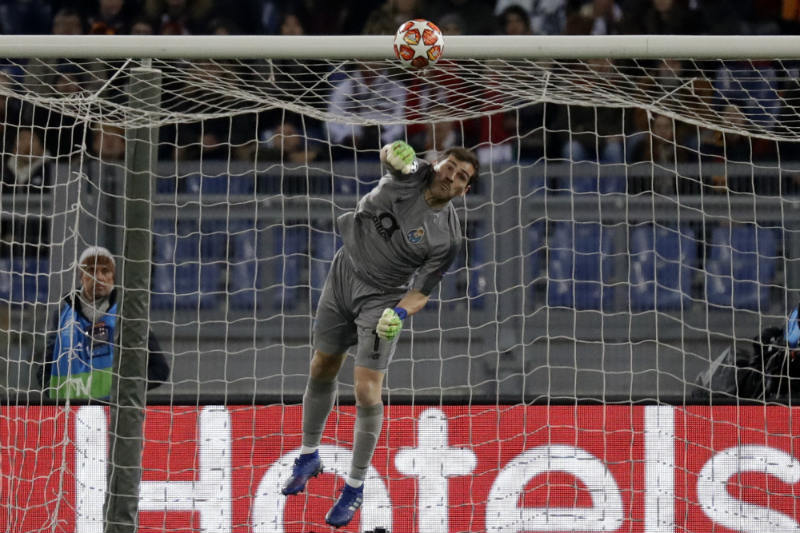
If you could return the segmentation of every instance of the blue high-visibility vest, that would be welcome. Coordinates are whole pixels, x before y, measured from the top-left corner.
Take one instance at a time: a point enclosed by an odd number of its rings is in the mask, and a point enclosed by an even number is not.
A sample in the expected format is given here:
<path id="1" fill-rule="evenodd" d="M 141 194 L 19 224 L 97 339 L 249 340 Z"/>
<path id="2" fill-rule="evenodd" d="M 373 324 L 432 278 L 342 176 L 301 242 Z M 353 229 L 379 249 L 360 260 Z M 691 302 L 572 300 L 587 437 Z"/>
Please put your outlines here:
<path id="1" fill-rule="evenodd" d="M 50 377 L 50 397 L 59 399 L 72 398 L 109 398 L 111 388 L 117 304 L 113 304 L 99 321 L 92 323 L 77 311 L 68 301 L 64 306 L 59 318 L 58 333 L 55 340 Z"/>

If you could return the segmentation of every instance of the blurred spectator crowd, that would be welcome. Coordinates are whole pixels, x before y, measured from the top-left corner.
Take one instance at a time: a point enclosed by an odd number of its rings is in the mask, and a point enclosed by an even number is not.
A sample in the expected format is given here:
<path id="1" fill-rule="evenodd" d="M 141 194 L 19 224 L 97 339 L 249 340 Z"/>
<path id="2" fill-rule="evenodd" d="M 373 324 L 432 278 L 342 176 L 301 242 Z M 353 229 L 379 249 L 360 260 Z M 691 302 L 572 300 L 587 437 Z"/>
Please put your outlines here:
<path id="1" fill-rule="evenodd" d="M 800 22 L 800 3 L 796 0 L 427 0 L 241 0 L 231 3 L 218 0 L 1 0 L 0 5 L 0 31 L 5 34 L 160 34 L 164 35 L 209 34 L 280 34 L 289 17 L 296 17 L 306 34 L 358 34 L 375 24 L 385 24 L 395 28 L 406 19 L 420 17 L 438 22 L 447 33 L 482 34 L 508 33 L 561 34 L 767 34 L 796 33 Z"/>
<path id="2" fill-rule="evenodd" d="M 404 136 L 428 158 L 456 143 L 477 148 L 484 163 L 560 158 L 609 164 L 651 161 L 668 166 L 723 156 L 748 162 L 786 158 L 779 145 L 738 136 L 717 134 L 638 110 L 536 104 L 512 113 L 494 112 L 488 105 L 482 117 L 462 122 L 446 121 L 446 105 L 460 105 L 431 93 L 428 87 L 400 84 L 382 72 L 363 65 L 351 65 L 332 75 L 330 90 L 322 97 L 331 114 L 353 113 L 384 126 L 356 126 L 301 117 L 282 110 L 257 113 L 233 113 L 233 117 L 163 129 L 159 156 L 163 159 L 283 160 L 288 164 L 303 165 L 320 158 L 376 157 L 378 145 Z M 151 34 L 174 35 L 205 34 L 390 34 L 406 19 L 422 17 L 438 22 L 445 34 L 788 34 L 800 30 L 800 0 L 393 0 L 238 0 L 234 3 L 206 0 L 0 0 L 0 32 L 7 34 Z M 699 69 L 697 63 L 668 60 L 635 65 L 665 93 L 692 79 L 691 96 L 703 107 L 735 127 L 778 131 L 793 120 L 792 99 L 799 90 L 797 65 L 770 61 L 708 62 Z M 49 181 L 46 156 L 68 159 L 85 153 L 107 162 L 124 157 L 123 131 L 113 124 L 84 124 L 70 116 L 0 95 L 0 135 L 5 156 L 2 182 L 7 185 L 41 186 Z M 25 91 L 68 98 L 80 92 L 100 90 L 114 63 L 104 65 L 106 72 L 93 72 L 93 66 L 34 59 L 22 68 L 14 64 L 0 71 L 0 86 L 12 91 L 23 83 Z M 274 84 L 287 94 L 299 94 L 309 70 L 302 62 L 249 65 L 252 69 L 275 69 Z M 216 63 L 196 63 L 192 68 L 204 79 L 227 76 Z M 612 72 L 623 64 L 600 61 L 584 65 L 588 70 Z M 368 93 L 385 95 L 378 106 L 363 104 Z M 423 125 L 425 116 L 438 117 L 435 124 Z M 395 123 L 405 119 L 416 123 L 404 127 Z M 624 183 L 605 186 L 623 191 Z M 648 185 L 632 183 L 634 192 Z M 678 191 L 679 183 L 663 186 Z M 314 79 L 314 89 L 326 89 Z M 121 92 L 118 85 L 105 90 Z"/>

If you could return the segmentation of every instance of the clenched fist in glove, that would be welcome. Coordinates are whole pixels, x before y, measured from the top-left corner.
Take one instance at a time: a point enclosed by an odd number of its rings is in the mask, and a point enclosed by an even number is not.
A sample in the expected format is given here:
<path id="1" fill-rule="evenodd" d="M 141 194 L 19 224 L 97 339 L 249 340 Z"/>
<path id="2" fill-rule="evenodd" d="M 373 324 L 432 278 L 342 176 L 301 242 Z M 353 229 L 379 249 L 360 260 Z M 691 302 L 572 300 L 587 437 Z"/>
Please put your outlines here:
<path id="1" fill-rule="evenodd" d="M 381 160 L 394 170 L 406 174 L 413 172 L 416 156 L 414 149 L 406 142 L 398 140 L 390 144 L 385 145 L 381 150 Z"/>
<path id="2" fill-rule="evenodd" d="M 402 322 L 407 316 L 407 311 L 401 307 L 397 307 L 393 309 L 387 307 L 383 312 L 376 327 L 376 333 L 381 340 L 391 341 L 398 335 L 402 328 Z"/>

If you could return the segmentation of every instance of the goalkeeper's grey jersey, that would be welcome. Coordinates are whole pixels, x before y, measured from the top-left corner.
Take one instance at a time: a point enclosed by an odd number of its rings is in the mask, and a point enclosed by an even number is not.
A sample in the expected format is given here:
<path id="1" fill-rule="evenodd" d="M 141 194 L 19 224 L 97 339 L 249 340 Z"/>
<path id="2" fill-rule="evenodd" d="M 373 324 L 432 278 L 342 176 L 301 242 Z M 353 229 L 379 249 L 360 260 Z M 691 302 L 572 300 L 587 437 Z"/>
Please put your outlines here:
<path id="1" fill-rule="evenodd" d="M 389 290 L 404 289 L 416 289 L 427 295 L 435 288 L 459 251 L 462 239 L 461 226 L 453 205 L 449 203 L 440 210 L 431 209 L 424 197 L 424 190 L 432 178 L 434 171 L 429 163 L 418 159 L 412 172 L 407 175 L 391 172 L 382 177 L 375 189 L 362 198 L 355 210 L 340 216 L 337 220 L 345 251 L 351 260 L 358 276 L 372 285 Z"/>

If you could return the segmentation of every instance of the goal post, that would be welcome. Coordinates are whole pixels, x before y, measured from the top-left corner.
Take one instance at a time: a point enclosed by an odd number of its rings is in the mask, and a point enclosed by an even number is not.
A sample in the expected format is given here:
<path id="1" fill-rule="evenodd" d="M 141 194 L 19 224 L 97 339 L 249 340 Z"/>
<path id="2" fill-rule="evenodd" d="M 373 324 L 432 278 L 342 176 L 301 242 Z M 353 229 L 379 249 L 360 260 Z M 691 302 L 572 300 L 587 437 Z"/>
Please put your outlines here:
<path id="1" fill-rule="evenodd" d="M 387 35 L 369 35 L 327 36 L 321 35 L 293 36 L 262 35 L 258 36 L 100 36 L 1 35 L 0 47 L 6 58 L 57 58 L 61 57 L 123 59 L 134 58 L 195 59 L 293 59 L 380 60 L 393 58 L 391 47 L 386 48 Z M 703 59 L 795 59 L 800 38 L 794 35 L 772 36 L 739 35 L 735 36 L 654 35 L 556 36 L 446 35 L 446 59 L 485 59 L 492 58 L 515 59 L 651 59 L 674 58 Z M 336 40 L 336 46 L 331 45 L 331 39 Z"/>
<path id="2" fill-rule="evenodd" d="M 157 160 L 158 128 L 145 127 L 129 128 L 126 134 L 126 163 L 124 187 L 124 226 L 125 230 L 119 323 L 119 337 L 115 341 L 119 347 L 119 356 L 114 362 L 113 371 L 117 381 L 112 383 L 110 414 L 111 439 L 109 445 L 108 483 L 104 513 L 105 531 L 137 531 L 144 421 L 146 400 L 145 394 L 146 384 L 142 378 L 148 375 L 148 343 L 150 296 L 150 262 L 152 255 L 152 210 L 154 176 Z M 140 67 L 131 69 L 131 80 L 128 87 L 131 106 L 141 106 L 143 110 L 158 111 L 161 98 L 161 73 L 154 69 Z"/>
<path id="3" fill-rule="evenodd" d="M 425 309 L 408 321 L 386 379 L 386 422 L 367 479 L 358 530 L 423 531 L 681 531 L 793 529 L 800 523 L 793 496 L 799 488 L 793 353 L 781 331 L 800 296 L 800 158 L 797 110 L 800 37 L 712 36 L 445 36 L 443 60 L 426 71 L 405 70 L 392 57 L 390 36 L 69 36 L 0 36 L 1 193 L 0 200 L 0 471 L 0 529 L 19 532 L 112 530 L 300 532 L 319 528 L 348 466 L 354 419 L 352 357 L 345 364 L 321 451 L 327 474 L 310 483 L 308 499 L 285 499 L 277 493 L 300 446 L 300 406 L 310 358 L 314 312 L 339 241 L 334 221 L 373 189 L 382 173 L 377 151 L 384 142 L 405 138 L 429 162 L 455 144 L 474 149 L 482 162 L 481 179 L 456 207 L 464 232 L 464 247 Z M 75 265 L 85 247 L 105 245 L 117 259 L 118 339 L 94 339 L 97 314 L 70 335 L 59 312 L 81 284 Z M 77 365 L 63 368 L 76 387 L 68 399 L 51 394 L 45 362 L 55 338 L 65 343 L 81 333 L 88 346 L 63 355 L 98 360 L 112 351 L 117 391 L 94 398 Z M 151 375 L 145 348 L 150 334 L 158 340 L 171 372 L 163 384 Z"/>

